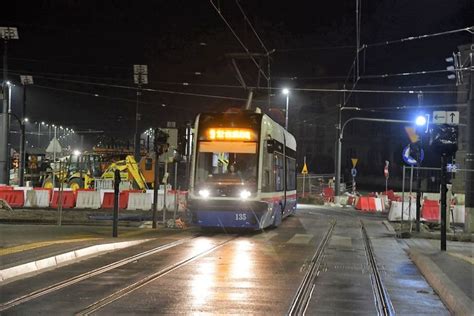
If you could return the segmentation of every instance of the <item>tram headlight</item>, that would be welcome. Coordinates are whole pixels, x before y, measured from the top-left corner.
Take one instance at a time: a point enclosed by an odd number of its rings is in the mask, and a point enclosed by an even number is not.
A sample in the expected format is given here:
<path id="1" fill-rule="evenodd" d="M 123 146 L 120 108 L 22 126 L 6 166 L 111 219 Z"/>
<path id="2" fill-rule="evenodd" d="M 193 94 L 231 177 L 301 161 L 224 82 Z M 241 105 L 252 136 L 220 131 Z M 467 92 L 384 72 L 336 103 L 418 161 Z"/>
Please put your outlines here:
<path id="1" fill-rule="evenodd" d="M 245 199 L 249 198 L 251 194 L 250 191 L 246 190 L 242 190 L 240 193 L 240 197 L 243 199 Z"/>
<path id="2" fill-rule="evenodd" d="M 199 192 L 198 192 L 201 197 L 205 198 L 209 197 L 210 193 L 209 190 L 205 189 L 201 189 L 203 190 L 199 190 Z"/>

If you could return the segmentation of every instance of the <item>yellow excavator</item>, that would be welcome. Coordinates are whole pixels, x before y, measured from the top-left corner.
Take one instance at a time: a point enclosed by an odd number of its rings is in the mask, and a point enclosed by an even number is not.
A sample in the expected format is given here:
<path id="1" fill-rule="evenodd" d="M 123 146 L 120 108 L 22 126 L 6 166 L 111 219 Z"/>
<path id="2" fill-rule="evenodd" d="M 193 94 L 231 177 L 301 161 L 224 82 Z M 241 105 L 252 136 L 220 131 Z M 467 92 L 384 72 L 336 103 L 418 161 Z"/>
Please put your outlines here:
<path id="1" fill-rule="evenodd" d="M 62 183 L 74 190 L 82 188 L 94 188 L 94 183 L 95 179 L 114 179 L 114 174 L 115 170 L 120 170 L 121 181 L 132 181 L 134 188 L 142 190 L 148 189 L 146 181 L 133 156 L 129 155 L 123 160 L 107 163 L 101 155 L 84 153 L 80 155 L 71 155 L 61 159 L 52 166 L 53 172 L 43 180 L 43 188 L 49 188 L 58 187 Z"/>

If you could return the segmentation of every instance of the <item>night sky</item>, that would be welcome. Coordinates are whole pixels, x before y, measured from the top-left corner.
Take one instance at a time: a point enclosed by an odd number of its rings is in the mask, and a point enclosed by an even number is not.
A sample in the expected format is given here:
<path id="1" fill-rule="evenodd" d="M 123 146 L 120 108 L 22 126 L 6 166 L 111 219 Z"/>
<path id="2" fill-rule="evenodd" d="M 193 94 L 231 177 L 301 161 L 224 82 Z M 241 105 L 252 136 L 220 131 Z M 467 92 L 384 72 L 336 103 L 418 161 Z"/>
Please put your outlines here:
<path id="1" fill-rule="evenodd" d="M 241 87 L 227 54 L 245 52 L 209 1 L 119 1 L 39 0 L 35 1 L 11 1 L 3 4 L 0 16 L 1 26 L 18 26 L 20 40 L 10 42 L 8 60 L 11 80 L 18 85 L 20 73 L 33 75 L 35 83 L 28 91 L 28 115 L 32 120 L 53 122 L 73 127 L 77 130 L 102 130 L 111 135 L 126 138 L 132 136 L 135 105 L 135 93 L 132 75 L 132 64 L 148 64 L 150 82 L 145 88 L 246 99 L 247 92 Z M 233 1 L 214 0 L 214 3 L 252 53 L 266 53 L 239 10 L 240 4 L 268 51 L 275 50 L 271 55 L 272 87 L 312 88 L 325 87 L 330 84 L 342 85 L 354 59 L 356 42 L 355 1 L 342 0 L 326 1 L 287 1 L 249 0 Z M 361 0 L 361 45 L 474 26 L 474 4 L 472 0 L 441 1 L 391 0 L 369 1 Z M 445 69 L 445 60 L 459 45 L 472 42 L 472 35 L 466 31 L 453 34 L 399 44 L 368 47 L 361 55 L 361 76 L 368 75 Z M 244 100 L 197 96 L 145 91 L 141 98 L 142 128 L 164 125 L 166 121 L 176 121 L 179 125 L 193 119 L 197 112 L 212 110 L 220 111 L 245 104 Z M 360 79 L 358 88 L 376 87 L 393 90 L 401 86 L 451 84 L 445 73 L 431 75 L 398 77 L 385 79 Z M 388 107 L 404 104 L 417 105 L 417 96 L 379 95 L 356 95 L 348 104 L 373 107 Z M 271 108 L 283 109 L 285 100 L 279 90 L 273 90 L 270 107 L 267 102 L 267 90 L 257 91 L 257 104 L 267 111 Z M 257 81 L 257 68 L 247 59 L 238 64 L 248 85 L 254 86 Z M 311 100 L 311 92 L 297 91 L 291 97 L 295 112 Z M 20 114 L 21 92 L 17 85 L 13 97 L 13 111 Z M 424 95 L 424 103 L 437 104 L 448 101 L 442 96 Z M 293 124 L 300 124 L 295 113 L 290 113 Z"/>

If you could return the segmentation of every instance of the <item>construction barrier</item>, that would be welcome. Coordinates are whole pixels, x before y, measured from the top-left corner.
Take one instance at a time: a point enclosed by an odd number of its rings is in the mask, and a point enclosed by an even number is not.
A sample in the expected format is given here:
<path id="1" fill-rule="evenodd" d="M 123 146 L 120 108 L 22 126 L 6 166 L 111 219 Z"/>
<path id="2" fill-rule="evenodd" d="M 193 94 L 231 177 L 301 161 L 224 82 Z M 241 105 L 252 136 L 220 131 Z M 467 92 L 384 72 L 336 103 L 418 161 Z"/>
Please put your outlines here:
<path id="1" fill-rule="evenodd" d="M 38 188 L 39 189 L 35 189 L 26 191 L 26 197 L 24 207 L 39 208 L 45 208 L 49 207 L 51 195 L 51 191 L 50 189 L 46 189 Z"/>
<path id="2" fill-rule="evenodd" d="M 377 212 L 381 212 L 384 211 L 384 206 L 381 198 L 377 198 L 373 199 L 375 200 L 375 209 Z"/>
<path id="3" fill-rule="evenodd" d="M 388 217 L 389 222 L 390 221 L 401 221 L 402 209 L 402 202 L 396 201 L 392 201 Z M 404 208 L 403 215 L 403 221 L 408 220 L 411 218 L 412 220 L 416 219 L 416 205 L 415 201 L 412 201 L 410 210 L 409 207 L 409 203 L 405 202 L 403 208 Z"/>
<path id="4" fill-rule="evenodd" d="M 465 206 L 463 205 L 455 205 L 453 209 L 453 213 L 454 223 L 465 223 Z"/>
<path id="5" fill-rule="evenodd" d="M 74 208 L 75 202 L 75 195 L 73 191 L 63 191 L 61 192 L 54 190 L 50 206 L 53 208 L 57 208 L 60 197 L 61 195 L 62 197 L 62 208 Z"/>
<path id="6" fill-rule="evenodd" d="M 457 205 L 465 205 L 465 194 L 455 194 L 454 199 L 454 203 Z"/>
<path id="7" fill-rule="evenodd" d="M 137 193 L 133 192 L 129 194 L 128 201 L 127 210 L 151 210 L 152 204 L 152 194 L 146 193 Z"/>
<path id="8" fill-rule="evenodd" d="M 366 196 L 361 196 L 356 203 L 355 209 L 363 211 L 366 212 L 371 212 L 382 211 L 382 203 L 380 199 L 372 197 Z"/>
<path id="9" fill-rule="evenodd" d="M 392 201 L 401 201 L 401 196 L 396 195 L 393 190 L 389 190 L 385 192 L 385 194 L 391 202 Z"/>
<path id="10" fill-rule="evenodd" d="M 440 206 L 438 201 L 437 200 L 433 200 L 425 199 L 423 202 L 421 209 L 421 216 L 424 220 L 432 222 L 438 222 L 440 219 Z"/>
<path id="11" fill-rule="evenodd" d="M 187 208 L 187 196 L 188 192 L 186 191 L 179 191 L 178 194 L 178 211 L 185 211 Z"/>
<path id="12" fill-rule="evenodd" d="M 423 193 L 421 198 L 423 199 L 421 200 L 426 200 L 424 199 L 438 201 L 440 200 L 440 193 Z"/>
<path id="13" fill-rule="evenodd" d="M 333 202 L 334 200 L 334 189 L 330 187 L 327 187 L 323 189 L 323 193 L 322 194 L 325 202 Z"/>
<path id="14" fill-rule="evenodd" d="M 100 193 L 99 191 L 91 190 L 77 190 L 76 193 L 76 208 L 89 209 L 97 209 L 101 208 L 100 197 Z"/>
<path id="15" fill-rule="evenodd" d="M 24 196 L 24 192 L 21 190 L 13 190 L 7 189 L 3 190 L 3 187 L 0 191 L 0 199 L 4 200 L 11 206 L 9 207 L 16 208 L 23 207 L 25 199 Z"/>
<path id="16" fill-rule="evenodd" d="M 13 190 L 14 188 L 12 186 L 0 185 L 0 190 Z"/>

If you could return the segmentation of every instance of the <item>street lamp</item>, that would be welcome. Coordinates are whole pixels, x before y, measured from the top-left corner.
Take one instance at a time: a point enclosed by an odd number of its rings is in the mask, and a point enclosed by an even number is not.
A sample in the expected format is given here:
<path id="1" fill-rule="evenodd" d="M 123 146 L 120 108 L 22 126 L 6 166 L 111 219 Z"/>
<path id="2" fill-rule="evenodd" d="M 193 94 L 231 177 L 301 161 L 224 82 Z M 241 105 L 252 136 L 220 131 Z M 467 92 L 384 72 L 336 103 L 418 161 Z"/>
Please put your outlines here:
<path id="1" fill-rule="evenodd" d="M 3 79 L 2 88 L 3 94 L 0 95 L 3 97 L 2 125 L 1 123 L 2 128 L 0 134 L 0 184 L 9 184 L 9 167 L 8 163 L 9 159 L 9 149 L 8 145 L 9 131 L 9 120 L 8 116 L 9 110 L 9 101 L 10 89 L 7 83 L 8 77 L 7 51 L 8 45 L 8 41 L 14 39 L 19 39 L 17 27 L 0 27 L 0 35 L 4 42 L 3 67 Z"/>
<path id="2" fill-rule="evenodd" d="M 285 129 L 288 130 L 288 120 L 289 102 L 289 98 L 290 90 L 288 88 L 284 88 L 282 91 L 283 94 L 286 95 L 286 102 L 285 119 Z"/>

